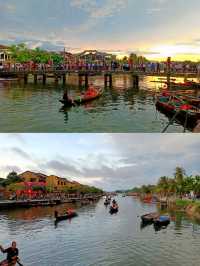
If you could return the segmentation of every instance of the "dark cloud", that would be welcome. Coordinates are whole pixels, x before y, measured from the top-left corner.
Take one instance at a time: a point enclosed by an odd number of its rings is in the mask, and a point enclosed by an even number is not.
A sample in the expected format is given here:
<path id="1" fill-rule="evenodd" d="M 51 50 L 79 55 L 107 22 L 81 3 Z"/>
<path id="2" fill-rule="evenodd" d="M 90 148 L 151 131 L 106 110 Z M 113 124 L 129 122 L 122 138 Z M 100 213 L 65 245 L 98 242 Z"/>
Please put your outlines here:
<path id="1" fill-rule="evenodd" d="M 22 171 L 20 167 L 15 165 L 8 165 L 0 167 L 0 171 L 7 172 L 8 173 L 14 171 L 18 173 L 21 173 Z"/>
<path id="2" fill-rule="evenodd" d="M 11 151 L 22 157 L 26 159 L 31 159 L 31 155 L 26 152 L 20 148 L 16 147 L 11 148 Z"/>

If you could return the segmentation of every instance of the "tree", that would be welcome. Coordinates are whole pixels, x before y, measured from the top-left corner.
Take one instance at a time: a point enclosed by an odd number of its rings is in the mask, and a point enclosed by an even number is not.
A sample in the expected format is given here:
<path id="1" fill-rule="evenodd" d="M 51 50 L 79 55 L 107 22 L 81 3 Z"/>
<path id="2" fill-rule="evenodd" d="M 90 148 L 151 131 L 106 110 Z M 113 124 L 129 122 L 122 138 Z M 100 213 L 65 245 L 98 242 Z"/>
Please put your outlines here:
<path id="1" fill-rule="evenodd" d="M 175 181 L 179 184 L 181 184 L 183 182 L 184 178 L 184 177 L 186 174 L 184 169 L 180 167 L 176 167 L 174 177 L 175 177 Z"/>
<path id="2" fill-rule="evenodd" d="M 57 54 L 56 55 L 55 53 L 51 55 L 51 60 L 53 61 L 54 65 L 58 65 L 62 63 L 63 63 L 63 57 L 61 55 Z"/>

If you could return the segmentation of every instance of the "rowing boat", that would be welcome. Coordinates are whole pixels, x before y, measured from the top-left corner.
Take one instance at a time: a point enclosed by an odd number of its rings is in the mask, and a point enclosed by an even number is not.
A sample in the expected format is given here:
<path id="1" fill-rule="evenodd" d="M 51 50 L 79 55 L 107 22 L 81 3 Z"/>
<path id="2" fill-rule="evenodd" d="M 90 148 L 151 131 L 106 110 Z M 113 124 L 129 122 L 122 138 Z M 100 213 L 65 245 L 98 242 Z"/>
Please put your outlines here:
<path id="1" fill-rule="evenodd" d="M 95 92 L 97 93 L 89 94 L 91 95 L 86 94 L 78 96 L 77 97 L 73 99 L 73 98 L 68 99 L 67 101 L 63 99 L 62 100 L 58 100 L 66 107 L 70 107 L 78 105 L 81 105 L 94 100 L 97 99 L 102 96 L 103 92 L 103 89 L 100 89 Z"/>
<path id="2" fill-rule="evenodd" d="M 142 214 L 141 219 L 144 224 L 150 223 L 148 224 L 153 223 L 154 219 L 158 218 L 159 214 L 157 213 L 149 213 L 144 215 L 143 216 Z"/>
<path id="3" fill-rule="evenodd" d="M 190 129 L 194 129 L 197 124 L 197 122 L 200 118 L 200 109 L 191 105 L 185 103 L 176 97 L 166 96 L 162 96 L 162 95 L 157 97 L 156 104 L 157 109 L 169 117 L 171 117 L 177 114 L 176 119 L 182 124 L 186 122 L 186 127 Z"/>
<path id="4" fill-rule="evenodd" d="M 64 215 L 58 215 L 58 212 L 55 212 L 55 221 L 56 223 L 61 221 L 71 219 L 78 216 L 79 215 L 75 212 L 68 213 Z"/>

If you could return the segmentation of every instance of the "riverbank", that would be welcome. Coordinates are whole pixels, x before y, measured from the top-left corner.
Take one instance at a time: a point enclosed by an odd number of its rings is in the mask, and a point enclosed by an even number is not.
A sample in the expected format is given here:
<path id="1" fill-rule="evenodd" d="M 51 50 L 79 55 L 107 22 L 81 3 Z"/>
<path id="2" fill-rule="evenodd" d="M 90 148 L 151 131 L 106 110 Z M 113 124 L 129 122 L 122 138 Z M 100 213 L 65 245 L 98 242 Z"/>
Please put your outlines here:
<path id="1" fill-rule="evenodd" d="M 194 218 L 200 221 L 200 201 L 185 199 L 177 199 L 175 202 L 176 207 L 181 210 L 186 212 L 186 214 L 192 218 Z"/>
<path id="2" fill-rule="evenodd" d="M 94 195 L 96 196 L 81 197 L 77 197 L 61 199 L 38 199 L 32 200 L 34 199 L 20 200 L 4 200 L 0 201 L 0 210 L 7 209 L 26 208 L 42 206 L 53 206 L 66 203 L 76 203 L 78 202 L 84 205 L 90 204 L 90 202 L 93 202 L 98 200 L 103 196 L 99 195 Z"/>

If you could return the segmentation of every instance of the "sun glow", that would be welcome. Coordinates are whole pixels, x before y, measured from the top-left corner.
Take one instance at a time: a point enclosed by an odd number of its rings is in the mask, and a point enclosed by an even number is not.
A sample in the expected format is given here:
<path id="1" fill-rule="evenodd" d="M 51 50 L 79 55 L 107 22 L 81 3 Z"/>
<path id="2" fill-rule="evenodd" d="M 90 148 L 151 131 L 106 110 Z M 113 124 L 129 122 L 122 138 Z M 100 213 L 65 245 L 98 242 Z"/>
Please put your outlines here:
<path id="1" fill-rule="evenodd" d="M 148 59 L 152 59 L 161 60 L 165 59 L 170 56 L 171 57 L 175 60 L 180 61 L 188 60 L 195 61 L 199 61 L 200 59 L 200 46 L 188 45 L 159 45 L 161 46 L 157 46 L 151 49 L 152 54 L 149 54 Z"/>

